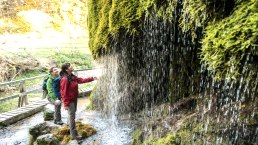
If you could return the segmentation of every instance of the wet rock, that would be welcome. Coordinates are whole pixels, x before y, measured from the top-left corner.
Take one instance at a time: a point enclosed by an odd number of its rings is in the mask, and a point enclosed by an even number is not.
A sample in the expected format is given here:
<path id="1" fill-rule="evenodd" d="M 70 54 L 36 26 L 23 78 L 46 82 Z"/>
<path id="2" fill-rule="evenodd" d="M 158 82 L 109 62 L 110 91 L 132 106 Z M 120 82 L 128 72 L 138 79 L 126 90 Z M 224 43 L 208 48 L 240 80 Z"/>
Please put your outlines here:
<path id="1" fill-rule="evenodd" d="M 59 127 L 59 126 L 51 122 L 44 122 L 42 123 L 37 125 L 30 128 L 29 130 L 29 134 L 33 136 L 40 136 L 38 135 L 46 134 L 52 132 L 50 131 Z"/>
<path id="2" fill-rule="evenodd" d="M 92 126 L 88 124 L 84 124 L 80 122 L 76 122 L 76 128 L 78 129 L 78 133 L 84 138 L 86 138 L 96 133 L 96 129 L 92 127 Z"/>
<path id="3" fill-rule="evenodd" d="M 61 128 L 56 129 L 52 132 L 55 137 L 62 143 L 60 144 L 65 144 L 69 143 L 71 139 L 70 135 L 70 131 L 68 126 L 64 126 Z M 84 139 L 96 133 L 96 129 L 91 126 L 92 125 L 82 123 L 80 122 L 76 122 L 76 127 L 79 135 Z"/>
<path id="4" fill-rule="evenodd" d="M 67 145 L 79 145 L 78 141 L 76 140 L 70 140 Z"/>
<path id="5" fill-rule="evenodd" d="M 43 114 L 44 120 L 45 121 L 53 120 L 54 118 L 54 111 L 52 107 L 48 105 L 47 105 L 44 110 L 44 116 Z"/>
<path id="6" fill-rule="evenodd" d="M 47 134 L 39 136 L 36 140 L 35 145 L 60 145 L 60 143 L 58 139 L 51 134 Z"/>
<path id="7" fill-rule="evenodd" d="M 94 140 L 90 142 L 89 145 L 100 145 L 100 141 L 98 140 Z"/>
<path id="8" fill-rule="evenodd" d="M 38 136 L 51 133 L 51 131 L 59 127 L 59 126 L 51 122 L 45 122 L 34 126 L 29 129 L 29 133 L 31 137 L 30 138 L 30 143 L 28 144 L 31 144 L 36 140 Z"/>

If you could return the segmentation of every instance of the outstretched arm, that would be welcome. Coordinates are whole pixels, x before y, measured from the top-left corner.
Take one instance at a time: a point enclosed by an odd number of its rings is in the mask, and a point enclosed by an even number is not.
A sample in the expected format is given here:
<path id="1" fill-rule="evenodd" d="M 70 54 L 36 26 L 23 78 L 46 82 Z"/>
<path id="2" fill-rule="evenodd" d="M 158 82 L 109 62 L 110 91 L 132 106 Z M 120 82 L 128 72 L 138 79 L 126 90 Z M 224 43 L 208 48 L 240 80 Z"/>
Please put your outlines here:
<path id="1" fill-rule="evenodd" d="M 76 78 L 77 79 L 77 83 L 80 84 L 89 82 L 94 81 L 94 77 L 82 78 L 78 78 L 80 77 Z"/>

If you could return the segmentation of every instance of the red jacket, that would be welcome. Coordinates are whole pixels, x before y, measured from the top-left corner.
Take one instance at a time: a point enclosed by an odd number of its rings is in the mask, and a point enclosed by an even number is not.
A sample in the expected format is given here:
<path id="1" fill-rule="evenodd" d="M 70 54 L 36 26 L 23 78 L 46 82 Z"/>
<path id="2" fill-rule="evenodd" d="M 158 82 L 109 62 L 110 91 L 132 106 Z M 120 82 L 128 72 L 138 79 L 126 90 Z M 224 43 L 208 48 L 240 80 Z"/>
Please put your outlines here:
<path id="1" fill-rule="evenodd" d="M 70 82 L 68 82 L 68 78 L 66 77 L 62 77 L 61 81 L 60 82 L 60 91 L 63 103 L 64 103 L 64 107 L 68 107 L 71 102 L 77 99 L 79 93 L 78 88 L 78 84 L 89 82 L 93 81 L 94 79 L 93 77 L 85 78 L 83 78 L 73 77 Z"/>

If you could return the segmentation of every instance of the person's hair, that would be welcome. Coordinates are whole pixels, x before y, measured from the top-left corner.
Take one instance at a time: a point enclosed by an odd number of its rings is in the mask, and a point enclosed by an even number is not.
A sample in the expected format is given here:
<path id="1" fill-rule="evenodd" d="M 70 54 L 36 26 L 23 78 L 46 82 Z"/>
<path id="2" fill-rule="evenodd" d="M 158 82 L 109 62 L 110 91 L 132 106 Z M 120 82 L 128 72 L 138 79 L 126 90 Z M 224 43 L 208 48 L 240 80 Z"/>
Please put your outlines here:
<path id="1" fill-rule="evenodd" d="M 63 77 L 67 77 L 69 84 L 70 82 L 72 79 L 72 78 L 77 77 L 73 74 L 69 75 L 68 74 L 66 70 L 72 65 L 69 63 L 64 63 L 61 67 L 60 76 Z"/>
<path id="2" fill-rule="evenodd" d="M 66 70 L 70 67 L 71 64 L 69 63 L 64 63 L 63 65 L 62 63 L 60 74 L 61 77 L 69 74 L 67 72 Z"/>
<path id="3" fill-rule="evenodd" d="M 56 68 L 58 67 L 54 66 L 49 69 L 49 73 L 52 73 L 55 67 Z"/>

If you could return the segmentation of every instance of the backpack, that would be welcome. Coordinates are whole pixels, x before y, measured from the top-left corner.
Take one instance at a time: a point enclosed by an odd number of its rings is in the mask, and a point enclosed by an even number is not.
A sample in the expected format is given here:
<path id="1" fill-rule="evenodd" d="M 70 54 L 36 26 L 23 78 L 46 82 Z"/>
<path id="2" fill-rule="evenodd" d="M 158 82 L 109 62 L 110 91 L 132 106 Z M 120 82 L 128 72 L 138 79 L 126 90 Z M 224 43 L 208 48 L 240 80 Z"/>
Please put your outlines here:
<path id="1" fill-rule="evenodd" d="M 60 100 L 61 100 L 60 87 L 60 83 L 61 77 L 58 77 L 54 79 L 53 82 L 53 90 L 56 97 Z"/>
<path id="2" fill-rule="evenodd" d="M 42 89 L 43 91 L 48 92 L 47 89 L 47 81 L 49 78 L 49 76 L 46 76 L 48 77 L 43 80 Z"/>
<path id="3" fill-rule="evenodd" d="M 53 90 L 56 97 L 60 100 L 63 98 L 61 98 L 60 87 L 60 82 L 62 78 L 63 77 L 58 76 L 60 77 L 55 78 L 53 81 Z M 68 87 L 70 83 L 70 82 L 68 79 Z"/>

